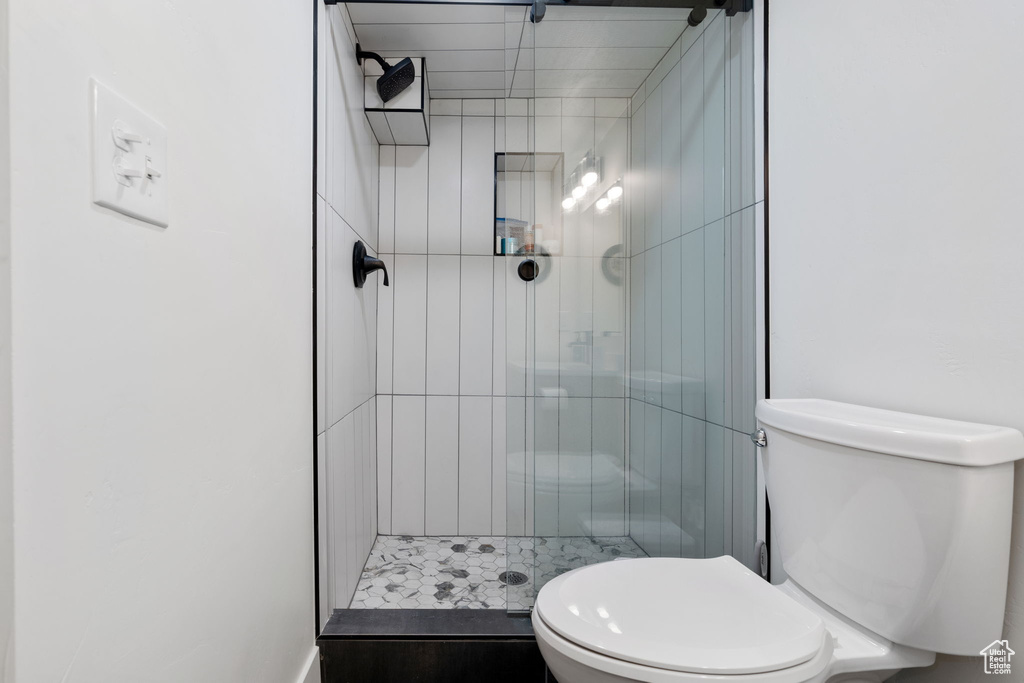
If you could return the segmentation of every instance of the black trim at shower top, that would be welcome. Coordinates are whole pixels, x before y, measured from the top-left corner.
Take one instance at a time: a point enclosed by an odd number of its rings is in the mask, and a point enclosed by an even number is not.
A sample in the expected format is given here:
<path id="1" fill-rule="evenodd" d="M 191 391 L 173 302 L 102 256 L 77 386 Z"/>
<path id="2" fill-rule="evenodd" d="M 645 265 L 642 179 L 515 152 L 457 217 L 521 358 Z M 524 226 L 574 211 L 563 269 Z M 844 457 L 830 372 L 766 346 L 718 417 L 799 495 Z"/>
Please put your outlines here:
<path id="1" fill-rule="evenodd" d="M 539 0 L 548 6 L 595 6 L 602 7 L 611 6 L 690 9 L 697 8 L 724 9 L 729 17 L 739 12 L 747 12 L 753 10 L 753 0 Z M 432 4 L 477 5 L 534 6 L 534 0 L 360 0 L 363 2 L 389 4 Z M 340 4 L 346 0 L 324 0 L 325 5 Z"/>

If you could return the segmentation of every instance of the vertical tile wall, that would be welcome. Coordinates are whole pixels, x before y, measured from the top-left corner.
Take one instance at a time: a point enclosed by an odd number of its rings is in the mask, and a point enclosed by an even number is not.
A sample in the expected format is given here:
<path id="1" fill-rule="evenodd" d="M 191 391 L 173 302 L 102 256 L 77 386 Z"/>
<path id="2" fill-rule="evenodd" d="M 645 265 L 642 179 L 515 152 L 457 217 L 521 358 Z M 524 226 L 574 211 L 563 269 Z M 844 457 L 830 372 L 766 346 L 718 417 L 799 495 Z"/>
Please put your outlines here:
<path id="1" fill-rule="evenodd" d="M 381 533 L 489 535 L 504 519 L 504 509 L 494 510 L 492 489 L 504 486 L 504 443 L 493 444 L 494 421 L 504 422 L 504 410 L 497 410 L 494 380 L 496 311 L 494 295 L 496 274 L 503 273 L 504 263 L 493 255 L 494 152 L 496 147 L 495 100 L 432 100 L 429 147 L 381 146 L 380 252 L 392 275 L 392 287 L 382 290 L 378 306 L 377 400 L 379 529 Z"/>
<path id="2" fill-rule="evenodd" d="M 603 144 L 608 177 L 624 175 L 628 161 L 628 100 L 585 99 L 433 100 L 431 104 L 431 143 L 429 147 L 381 147 L 380 252 L 393 273 L 393 287 L 380 291 L 377 359 L 379 528 L 382 534 L 532 534 L 532 456 L 526 457 L 528 393 L 538 429 L 536 466 L 542 481 L 536 533 L 622 535 L 626 527 L 624 346 L 626 325 L 624 285 L 610 285 L 600 275 L 603 252 L 624 240 L 621 216 L 596 218 L 591 210 L 567 219 L 563 251 L 527 306 L 526 286 L 514 272 L 520 259 L 493 256 L 494 152 L 564 152 L 569 169 L 590 149 Z M 576 363 L 576 373 L 559 373 L 581 342 L 592 359 L 596 342 L 603 364 Z M 523 371 L 528 344 L 536 344 L 537 386 L 527 382 Z M 536 129 L 530 129 L 530 113 L 536 114 Z"/>
<path id="3" fill-rule="evenodd" d="M 710 13 L 707 22 L 684 33 L 632 99 L 630 198 L 630 298 L 629 517 L 632 537 L 651 555 L 702 557 L 731 554 L 752 567 L 756 537 L 756 455 L 747 434 L 754 429 L 755 379 L 755 229 L 758 224 L 754 187 L 754 42 L 752 14 L 744 13 L 730 18 Z"/>
<path id="4" fill-rule="evenodd" d="M 362 74 L 353 57 L 355 36 L 345 6 L 319 6 L 317 93 L 317 369 L 317 427 L 321 621 L 325 622 L 333 608 L 347 607 L 377 532 L 376 477 L 376 399 L 377 305 L 379 276 L 371 276 L 363 289 L 354 288 L 351 267 L 354 242 L 361 239 L 373 255 L 378 249 L 378 146 L 362 111 Z"/>

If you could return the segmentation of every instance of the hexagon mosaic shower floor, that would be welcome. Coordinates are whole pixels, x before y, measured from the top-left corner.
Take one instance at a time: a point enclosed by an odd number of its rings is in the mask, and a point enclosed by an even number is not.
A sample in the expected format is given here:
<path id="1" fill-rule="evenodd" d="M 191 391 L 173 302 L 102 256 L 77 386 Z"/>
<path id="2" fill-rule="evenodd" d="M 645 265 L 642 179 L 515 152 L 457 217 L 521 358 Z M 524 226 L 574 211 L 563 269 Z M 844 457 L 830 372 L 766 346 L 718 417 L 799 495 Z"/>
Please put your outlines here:
<path id="1" fill-rule="evenodd" d="M 581 566 L 623 557 L 646 557 L 645 553 L 629 537 L 547 537 L 527 538 L 379 536 L 371 551 L 350 605 L 354 609 L 496 609 L 527 610 L 533 603 L 535 577 L 541 585 L 560 574 Z M 521 586 L 506 586 L 498 576 L 509 569 L 522 572 L 531 578 Z"/>

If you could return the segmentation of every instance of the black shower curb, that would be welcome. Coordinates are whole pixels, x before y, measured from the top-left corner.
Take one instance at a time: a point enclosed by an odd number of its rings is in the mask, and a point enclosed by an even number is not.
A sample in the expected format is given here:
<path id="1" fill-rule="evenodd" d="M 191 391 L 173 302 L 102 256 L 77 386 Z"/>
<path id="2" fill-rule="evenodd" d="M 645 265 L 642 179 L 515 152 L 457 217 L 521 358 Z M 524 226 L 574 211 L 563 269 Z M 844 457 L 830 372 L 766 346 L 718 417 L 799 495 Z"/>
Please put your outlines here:
<path id="1" fill-rule="evenodd" d="M 553 683 L 536 643 L 531 621 L 527 615 L 509 615 L 505 610 L 431 609 L 336 609 L 317 641 L 321 654 L 321 679 L 323 683 L 373 682 L 378 683 L 478 683 L 485 680 L 491 683 Z"/>

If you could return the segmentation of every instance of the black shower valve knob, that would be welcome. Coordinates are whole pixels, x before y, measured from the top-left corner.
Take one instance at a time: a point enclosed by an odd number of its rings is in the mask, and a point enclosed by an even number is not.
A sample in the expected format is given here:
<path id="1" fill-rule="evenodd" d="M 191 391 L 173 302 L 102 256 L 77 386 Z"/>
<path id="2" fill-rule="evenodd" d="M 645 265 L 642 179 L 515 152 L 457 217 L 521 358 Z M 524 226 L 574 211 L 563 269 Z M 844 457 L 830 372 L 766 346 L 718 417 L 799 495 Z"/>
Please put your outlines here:
<path id="1" fill-rule="evenodd" d="M 383 286 L 389 286 L 389 280 L 387 270 L 385 264 L 381 260 L 368 255 L 365 246 L 362 241 L 356 241 L 353 251 L 353 275 L 356 288 L 362 288 L 366 280 L 368 274 L 376 270 L 383 270 Z"/>

